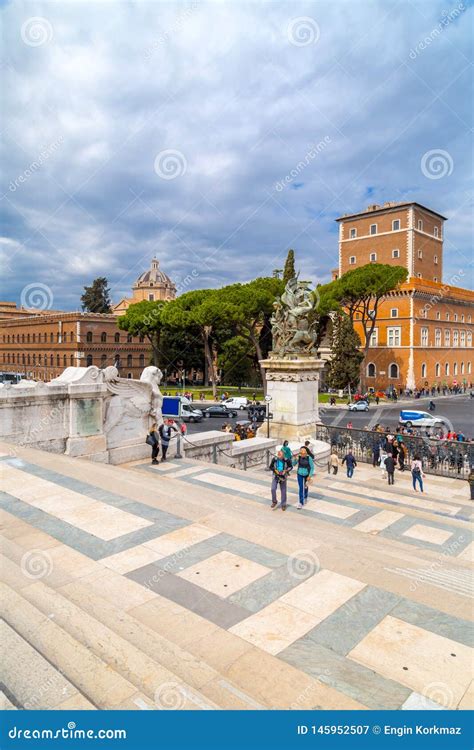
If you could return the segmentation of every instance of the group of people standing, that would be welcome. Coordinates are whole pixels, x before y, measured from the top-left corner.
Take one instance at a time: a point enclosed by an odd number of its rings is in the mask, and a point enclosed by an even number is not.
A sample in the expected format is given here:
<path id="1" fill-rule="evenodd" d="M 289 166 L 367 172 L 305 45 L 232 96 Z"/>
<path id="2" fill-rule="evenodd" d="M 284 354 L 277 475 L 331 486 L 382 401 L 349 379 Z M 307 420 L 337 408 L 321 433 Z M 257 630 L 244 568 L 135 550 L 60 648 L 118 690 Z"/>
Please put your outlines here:
<path id="1" fill-rule="evenodd" d="M 153 465 L 155 465 L 159 463 L 158 457 L 160 452 L 160 446 L 161 444 L 162 461 L 166 461 L 166 457 L 170 442 L 173 436 L 173 433 L 181 432 L 181 434 L 185 434 L 185 424 L 184 427 L 184 431 L 178 428 L 172 419 L 167 419 L 158 428 L 156 422 L 151 426 L 146 439 L 147 444 L 151 446 L 152 452 L 151 456 Z"/>
<path id="2" fill-rule="evenodd" d="M 287 480 L 292 470 L 296 467 L 296 473 L 298 484 L 299 501 L 297 505 L 297 509 L 302 509 L 307 501 L 308 497 L 310 483 L 314 474 L 314 456 L 308 440 L 300 449 L 298 455 L 294 457 L 291 449 L 287 440 L 285 440 L 281 448 L 273 458 L 269 467 L 272 472 L 271 497 L 271 508 L 274 509 L 278 506 L 277 491 L 279 488 L 281 499 L 281 508 L 284 512 L 287 507 Z"/>
<path id="3" fill-rule="evenodd" d="M 271 508 L 275 509 L 278 505 L 278 489 L 280 493 L 280 507 L 284 512 L 287 508 L 287 487 L 288 477 L 295 467 L 298 484 L 298 500 L 297 509 L 302 509 L 307 502 L 309 489 L 315 470 L 314 454 L 311 449 L 310 441 L 306 441 L 294 458 L 287 439 L 271 462 L 269 468 L 272 472 L 271 497 Z M 404 472 L 406 454 L 393 436 L 388 436 L 386 444 L 374 449 L 374 466 L 381 466 L 390 486 L 394 484 L 394 476 L 398 457 L 399 469 Z M 357 463 L 356 458 L 350 448 L 340 462 L 336 448 L 332 448 L 328 464 L 328 471 L 334 475 L 338 473 L 340 463 L 346 467 L 347 478 L 352 479 Z M 412 477 L 413 490 L 423 492 L 423 482 L 424 476 L 422 462 L 419 456 L 415 455 L 412 460 L 410 466 Z"/>

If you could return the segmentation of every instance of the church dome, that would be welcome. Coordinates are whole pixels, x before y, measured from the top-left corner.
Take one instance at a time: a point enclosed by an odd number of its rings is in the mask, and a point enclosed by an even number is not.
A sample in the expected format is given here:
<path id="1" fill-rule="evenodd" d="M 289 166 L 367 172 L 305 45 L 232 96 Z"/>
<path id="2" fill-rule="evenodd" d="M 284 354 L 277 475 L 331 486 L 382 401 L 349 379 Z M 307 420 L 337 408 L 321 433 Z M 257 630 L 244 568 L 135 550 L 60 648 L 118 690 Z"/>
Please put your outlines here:
<path id="1" fill-rule="evenodd" d="M 174 288 L 174 285 L 170 278 L 159 268 L 159 263 L 158 259 L 154 258 L 152 260 L 150 269 L 142 273 L 137 279 L 133 288 L 156 286 L 158 287 L 162 286 Z"/>

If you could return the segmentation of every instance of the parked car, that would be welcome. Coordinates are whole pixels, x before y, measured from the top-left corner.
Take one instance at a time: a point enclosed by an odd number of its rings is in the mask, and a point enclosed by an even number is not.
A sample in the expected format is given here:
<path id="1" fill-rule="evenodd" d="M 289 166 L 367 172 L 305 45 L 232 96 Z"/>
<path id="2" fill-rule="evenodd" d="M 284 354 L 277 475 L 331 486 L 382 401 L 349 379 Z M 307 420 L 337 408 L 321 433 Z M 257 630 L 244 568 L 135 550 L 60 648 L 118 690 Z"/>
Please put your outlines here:
<path id="1" fill-rule="evenodd" d="M 216 404 L 205 409 L 203 413 L 204 417 L 209 418 L 213 417 L 226 418 L 235 418 L 237 415 L 237 411 L 229 409 L 223 404 Z"/>
<path id="2" fill-rule="evenodd" d="M 445 425 L 449 424 L 449 420 L 440 416 L 435 416 L 427 412 L 411 410 L 402 410 L 400 412 L 399 423 L 409 428 L 413 426 L 418 427 L 442 427 Z"/>
<path id="3" fill-rule="evenodd" d="M 348 404 L 348 407 L 349 411 L 363 411 L 367 412 L 369 409 L 369 405 L 368 401 L 362 399 Z"/>
<path id="4" fill-rule="evenodd" d="M 203 412 L 199 409 L 194 408 L 190 405 L 185 403 L 182 400 L 181 405 L 181 417 L 184 422 L 200 422 L 203 418 Z"/>
<path id="5" fill-rule="evenodd" d="M 231 409 L 244 410 L 248 405 L 248 398 L 244 397 L 230 397 L 223 402 L 225 406 Z"/>

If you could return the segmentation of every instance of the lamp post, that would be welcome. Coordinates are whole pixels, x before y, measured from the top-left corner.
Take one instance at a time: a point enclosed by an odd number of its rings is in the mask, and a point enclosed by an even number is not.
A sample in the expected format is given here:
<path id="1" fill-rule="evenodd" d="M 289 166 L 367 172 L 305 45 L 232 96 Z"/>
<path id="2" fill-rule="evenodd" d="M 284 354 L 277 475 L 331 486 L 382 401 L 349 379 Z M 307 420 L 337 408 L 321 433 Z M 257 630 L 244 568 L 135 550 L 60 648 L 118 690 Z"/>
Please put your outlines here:
<path id="1" fill-rule="evenodd" d="M 268 395 L 265 396 L 266 408 L 266 412 L 267 432 L 267 438 L 269 438 L 269 431 L 270 411 L 270 403 L 272 399 L 272 397 Z"/>

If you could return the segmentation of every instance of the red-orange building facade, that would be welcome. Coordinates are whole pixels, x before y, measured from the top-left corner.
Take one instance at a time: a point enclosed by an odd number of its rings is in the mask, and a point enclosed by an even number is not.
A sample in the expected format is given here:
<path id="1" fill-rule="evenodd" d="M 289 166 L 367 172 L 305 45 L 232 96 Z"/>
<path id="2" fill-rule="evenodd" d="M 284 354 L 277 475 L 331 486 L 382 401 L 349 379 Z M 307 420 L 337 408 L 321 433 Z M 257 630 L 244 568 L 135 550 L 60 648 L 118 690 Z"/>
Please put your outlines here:
<path id="1" fill-rule="evenodd" d="M 373 262 L 407 267 L 410 277 L 400 288 L 381 301 L 365 369 L 365 385 L 369 388 L 415 389 L 436 386 L 469 384 L 472 380 L 473 356 L 472 342 L 474 307 L 474 293 L 458 285 L 467 279 L 467 269 L 461 268 L 445 285 L 442 281 L 443 249 L 443 225 L 445 217 L 417 203 L 388 203 L 381 206 L 371 206 L 363 213 L 339 217 L 339 266 L 333 277 L 337 277 L 350 270 Z M 364 345 L 363 327 L 355 319 L 355 327 Z"/>

